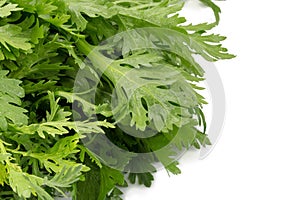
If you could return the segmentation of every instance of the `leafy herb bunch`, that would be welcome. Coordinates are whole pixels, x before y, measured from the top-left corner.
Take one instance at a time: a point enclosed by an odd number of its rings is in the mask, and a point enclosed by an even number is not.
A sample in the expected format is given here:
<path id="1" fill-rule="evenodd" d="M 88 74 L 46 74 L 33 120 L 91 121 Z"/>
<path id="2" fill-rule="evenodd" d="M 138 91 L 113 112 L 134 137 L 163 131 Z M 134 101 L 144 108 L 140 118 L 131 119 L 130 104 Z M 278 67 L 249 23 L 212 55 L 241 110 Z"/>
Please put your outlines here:
<path id="1" fill-rule="evenodd" d="M 176 155 L 192 146 L 199 148 L 210 144 L 206 131 L 206 125 L 202 105 L 206 103 L 200 92 L 203 88 L 198 86 L 197 82 L 204 80 L 204 72 L 192 56 L 197 54 L 209 61 L 234 58 L 220 43 L 225 37 L 207 32 L 218 24 L 220 9 L 209 0 L 199 0 L 213 9 L 217 22 L 192 25 L 183 25 L 187 20 L 177 14 L 185 4 L 178 0 L 0 0 L 0 199 L 39 199 L 50 200 L 59 195 L 70 194 L 74 199 L 87 200 L 121 199 L 120 187 L 127 187 L 127 182 L 143 184 L 149 188 L 158 162 L 170 173 L 179 174 L 180 170 L 177 166 Z"/>

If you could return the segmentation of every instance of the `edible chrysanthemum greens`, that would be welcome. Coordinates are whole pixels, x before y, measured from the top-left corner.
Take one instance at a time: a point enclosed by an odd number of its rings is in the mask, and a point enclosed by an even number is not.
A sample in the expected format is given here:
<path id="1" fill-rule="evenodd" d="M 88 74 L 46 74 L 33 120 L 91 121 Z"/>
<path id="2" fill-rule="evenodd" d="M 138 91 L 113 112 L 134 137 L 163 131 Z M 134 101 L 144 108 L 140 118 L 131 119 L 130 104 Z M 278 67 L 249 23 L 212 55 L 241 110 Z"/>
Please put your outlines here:
<path id="1" fill-rule="evenodd" d="M 220 43 L 225 37 L 208 32 L 218 24 L 220 9 L 209 0 L 199 0 L 213 9 L 217 22 L 194 25 L 185 25 L 186 20 L 177 14 L 185 4 L 178 0 L 28 0 L 0 0 L 0 199 L 39 199 L 50 200 L 58 196 L 68 194 L 74 199 L 83 200 L 121 199 L 121 187 L 127 187 L 129 182 L 151 186 L 158 162 L 170 173 L 179 174 L 178 162 L 174 157 L 190 147 L 203 148 L 211 143 L 206 133 L 206 124 L 202 106 L 207 103 L 200 94 L 202 88 L 196 83 L 204 80 L 204 72 L 192 56 L 197 54 L 209 61 L 234 58 Z"/>

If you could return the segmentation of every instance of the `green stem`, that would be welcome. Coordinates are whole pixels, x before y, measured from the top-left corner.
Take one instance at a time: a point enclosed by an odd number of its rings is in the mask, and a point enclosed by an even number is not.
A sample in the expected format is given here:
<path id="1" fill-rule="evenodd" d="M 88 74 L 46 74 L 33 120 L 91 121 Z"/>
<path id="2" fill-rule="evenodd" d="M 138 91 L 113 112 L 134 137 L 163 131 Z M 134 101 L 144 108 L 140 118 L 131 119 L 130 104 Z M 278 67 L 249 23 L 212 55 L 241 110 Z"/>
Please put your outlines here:
<path id="1" fill-rule="evenodd" d="M 97 47 L 90 45 L 89 43 L 82 39 L 78 39 L 80 40 L 77 40 L 76 45 L 80 51 L 90 59 L 96 70 L 97 69 L 98 70 L 106 76 L 111 80 L 114 81 L 114 76 L 113 71 L 110 65 L 113 61 L 113 60 L 108 58 L 103 55 L 98 51 L 97 52 Z"/>
<path id="2" fill-rule="evenodd" d="M 116 67 L 111 64 L 115 61 L 109 58 L 108 58 L 103 55 L 98 51 L 97 47 L 90 45 L 89 43 L 82 39 L 78 39 L 76 43 L 77 48 L 85 55 L 89 58 L 92 63 L 94 68 L 102 73 L 107 77 L 115 84 L 122 77 L 124 77 L 124 73 L 126 70 L 123 73 L 122 69 Z"/>
<path id="3" fill-rule="evenodd" d="M 97 68 L 98 66 L 102 73 L 104 73 L 109 65 L 114 61 L 104 56 L 100 53 L 97 50 L 97 48 L 89 44 L 89 43 L 82 39 L 79 39 L 76 44 L 79 50 L 89 58 L 93 63 L 93 64 L 97 64 Z"/>

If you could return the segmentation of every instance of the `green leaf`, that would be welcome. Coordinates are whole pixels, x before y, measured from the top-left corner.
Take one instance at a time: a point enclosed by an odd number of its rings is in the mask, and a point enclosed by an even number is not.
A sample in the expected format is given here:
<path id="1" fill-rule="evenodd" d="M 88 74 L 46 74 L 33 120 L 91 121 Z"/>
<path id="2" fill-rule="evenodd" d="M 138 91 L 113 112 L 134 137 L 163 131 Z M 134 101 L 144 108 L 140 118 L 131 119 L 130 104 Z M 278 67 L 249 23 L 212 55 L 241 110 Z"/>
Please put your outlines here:
<path id="1" fill-rule="evenodd" d="M 1 185 L 4 186 L 4 184 L 6 181 L 8 176 L 5 165 L 3 165 L 0 161 L 0 187 Z"/>
<path id="2" fill-rule="evenodd" d="M 21 9 L 23 8 L 18 8 L 18 5 L 16 4 L 12 4 L 10 3 L 6 4 L 7 0 L 1 0 L 0 3 L 0 18 L 2 18 L 10 16 L 12 12 L 17 11 L 23 10 Z"/>
<path id="3" fill-rule="evenodd" d="M 133 185 L 138 179 L 138 183 L 141 185 L 145 185 L 147 187 L 151 187 L 152 182 L 154 179 L 153 175 L 151 173 L 147 172 L 148 173 L 130 173 L 128 177 L 129 180 Z"/>
<path id="4" fill-rule="evenodd" d="M 72 186 L 72 184 L 80 180 L 81 172 L 83 170 L 83 166 L 81 165 L 76 165 L 74 166 L 64 166 L 61 171 L 54 176 L 51 180 L 44 180 L 44 184 L 45 184 L 48 186 L 55 188 L 67 188 Z"/>
<path id="5" fill-rule="evenodd" d="M 113 189 L 113 190 L 105 200 L 122 200 L 121 195 L 123 195 L 123 193 L 120 189 L 116 188 Z"/>
<path id="6" fill-rule="evenodd" d="M 26 51 L 30 50 L 32 46 L 29 42 L 31 38 L 27 38 L 22 35 L 22 28 L 18 27 L 20 26 L 9 24 L 6 25 L 0 27 L 0 44 L 2 44 L 4 48 L 5 48 L 10 52 L 12 51 L 11 48 L 12 47 Z M 1 48 L 0 50 L 1 52 Z"/>
<path id="7" fill-rule="evenodd" d="M 23 88 L 18 85 L 22 82 L 21 81 L 7 78 L 8 71 L 6 71 L 2 70 L 1 72 L 0 70 L 0 106 L 1 104 L 0 111 L 0 130 L 6 130 L 10 121 L 16 125 L 26 125 L 27 123 L 28 117 L 23 113 L 27 112 L 26 110 L 20 107 L 21 103 L 22 103 L 20 98 L 24 97 L 24 92 Z"/>
<path id="8" fill-rule="evenodd" d="M 96 165 L 90 161 L 88 161 L 88 166 L 91 167 L 91 171 L 86 174 L 86 181 L 84 182 L 78 182 L 76 186 L 76 200 L 94 199 L 101 200 L 105 200 L 107 195 L 118 185 L 123 185 L 124 183 L 124 175 L 120 172 L 117 170 L 108 167 L 103 165 L 101 169 Z"/>
<path id="9" fill-rule="evenodd" d="M 71 14 L 72 21 L 74 22 L 79 30 L 82 31 L 87 27 L 88 22 L 82 14 L 82 13 L 90 17 L 94 18 L 100 16 L 100 15 L 109 18 L 113 16 L 113 13 L 109 11 L 107 7 L 103 5 L 99 4 L 99 1 L 93 0 L 67 0 L 65 2 Z"/>
<path id="10" fill-rule="evenodd" d="M 210 0 L 200 0 L 200 2 L 201 2 L 205 5 L 209 7 L 213 10 L 215 16 L 216 22 L 215 20 L 214 26 L 219 24 L 220 18 L 221 9 L 215 4 Z"/>
<path id="11" fill-rule="evenodd" d="M 99 170 L 99 166 L 94 163 L 93 162 L 93 161 L 88 158 L 86 160 L 85 158 L 85 163 L 90 169 L 91 170 L 84 174 L 85 179 L 84 181 L 80 181 L 76 183 L 76 193 L 74 196 L 74 200 L 79 200 L 94 199 L 98 199 L 100 192 L 99 188 L 100 186 L 100 181 Z"/>
<path id="12" fill-rule="evenodd" d="M 32 13 L 36 13 L 35 12 L 40 15 L 46 15 L 51 13 L 58 8 L 56 7 L 58 6 L 52 5 L 58 2 L 60 1 L 44 0 L 38 0 L 40 1 L 32 0 L 25 0 L 27 1 L 19 0 L 10 0 L 10 1 L 19 5 L 19 7 L 24 8 L 22 9 L 26 12 Z"/>
<path id="13" fill-rule="evenodd" d="M 39 24 L 40 24 L 38 20 L 37 20 L 35 25 L 31 29 L 27 30 L 28 31 L 24 33 L 24 36 L 29 37 L 31 42 L 34 44 L 38 44 L 40 39 L 44 38 L 45 31 L 46 27 L 42 25 L 43 26 L 39 26 Z"/>
<path id="14" fill-rule="evenodd" d="M 125 112 L 130 112 L 132 115 L 130 126 L 135 126 L 141 130 L 145 130 L 147 123 L 152 123 L 158 132 L 162 131 L 167 132 L 173 128 L 173 124 L 179 127 L 186 123 L 191 117 L 189 110 L 197 105 L 197 101 L 193 92 L 190 88 L 190 85 L 182 77 L 179 71 L 158 65 L 157 67 L 136 69 L 133 69 L 127 72 L 125 76 L 117 83 L 115 91 L 118 104 L 113 111 L 117 120 L 123 120 L 122 117 L 126 117 Z M 123 84 L 127 81 L 127 85 Z"/>
<path id="15" fill-rule="evenodd" d="M 197 106 L 199 104 L 195 95 L 195 92 L 190 85 L 181 74 L 181 72 L 172 66 L 168 67 L 166 65 L 159 63 L 159 59 L 151 56 L 152 62 L 149 59 L 141 60 L 139 65 L 136 64 L 137 57 L 134 55 L 119 60 L 103 69 L 103 59 L 100 58 L 103 55 L 95 53 L 89 57 L 97 69 L 103 72 L 113 82 L 115 87 L 112 99 L 113 115 L 117 122 L 120 122 L 125 125 L 134 126 L 139 130 L 144 131 L 146 128 L 148 123 L 152 123 L 158 132 L 172 130 L 173 125 L 180 127 L 188 122 L 192 117 L 190 110 Z M 138 68 L 125 67 L 124 64 L 131 66 L 140 67 Z"/>
<path id="16" fill-rule="evenodd" d="M 201 35 L 196 33 L 192 35 L 192 37 L 197 44 L 197 46 L 195 46 L 196 51 L 207 60 L 210 61 L 216 61 L 222 59 L 231 59 L 235 57 L 234 55 L 228 53 L 228 50 L 221 45 L 220 42 L 226 39 L 226 37 L 218 35 L 210 34 L 212 35 Z"/>
<path id="17" fill-rule="evenodd" d="M 16 192 L 20 197 L 25 198 L 29 198 L 33 196 L 37 196 L 43 200 L 53 200 L 53 198 L 44 190 L 43 186 L 45 185 L 54 188 L 59 192 L 63 194 L 62 190 L 59 188 L 67 188 L 72 186 L 70 185 L 79 180 L 83 166 L 80 165 L 76 166 L 71 166 L 65 167 L 52 178 L 53 179 L 48 180 L 47 178 L 43 179 L 39 177 L 22 172 L 18 166 L 12 164 L 9 167 L 9 183 L 15 193 Z"/>
<path id="18" fill-rule="evenodd" d="M 181 170 L 179 169 L 177 165 L 180 163 L 178 161 L 174 161 L 174 162 L 170 164 L 167 166 L 166 165 L 166 169 L 170 172 L 175 175 L 181 174 Z"/>
<path id="19" fill-rule="evenodd" d="M 168 28 L 169 27 L 176 27 L 177 25 L 186 22 L 185 18 L 178 16 L 177 12 L 181 10 L 184 4 L 182 2 L 169 0 L 162 0 L 155 3 L 151 1 L 148 1 L 140 5 L 132 6 L 130 8 L 126 7 L 118 6 L 116 8 L 121 16 L 124 28 L 128 29 L 131 25 L 131 23 L 137 23 L 137 26 L 151 25 Z M 130 0 L 126 2 L 131 2 Z"/>
<path id="20" fill-rule="evenodd" d="M 124 183 L 124 176 L 120 171 L 104 166 L 100 169 L 100 193 L 98 199 L 99 200 L 104 200 L 106 196 L 106 194 L 110 192 L 116 185 L 123 185 Z"/>
<path id="21" fill-rule="evenodd" d="M 23 82 L 23 87 L 25 91 L 26 94 L 29 94 L 41 92 L 52 90 L 53 90 L 55 85 L 58 82 L 56 81 L 48 81 L 42 80 L 37 83 L 30 81 Z"/>
<path id="22" fill-rule="evenodd" d="M 45 152 L 33 153 L 35 152 L 25 152 L 10 150 L 13 153 L 22 155 L 26 157 L 37 159 L 47 171 L 49 173 L 55 173 L 56 175 L 53 180 L 49 181 L 48 182 L 46 178 L 47 185 L 56 189 L 56 187 L 70 187 L 71 183 L 75 182 L 73 178 L 78 179 L 81 174 L 78 172 L 86 172 L 90 169 L 82 164 L 78 163 L 71 159 L 73 155 L 77 154 L 79 151 L 77 148 L 77 146 L 79 139 L 77 135 L 73 136 L 66 137 L 60 140 L 51 148 Z M 65 181 L 61 180 L 65 177 L 66 178 Z M 66 177 L 69 176 L 69 181 Z M 71 176 L 72 173 L 75 176 Z"/>
<path id="23" fill-rule="evenodd" d="M 40 177 L 33 176 L 23 172 L 18 168 L 18 170 L 14 169 L 15 168 L 11 167 L 9 169 L 9 182 L 10 186 L 13 190 L 13 191 L 17 193 L 19 197 L 24 198 L 30 198 L 33 194 L 34 196 L 38 195 L 40 199 L 45 200 L 53 200 L 53 199 L 41 186 L 43 183 L 43 179 L 39 178 Z"/>

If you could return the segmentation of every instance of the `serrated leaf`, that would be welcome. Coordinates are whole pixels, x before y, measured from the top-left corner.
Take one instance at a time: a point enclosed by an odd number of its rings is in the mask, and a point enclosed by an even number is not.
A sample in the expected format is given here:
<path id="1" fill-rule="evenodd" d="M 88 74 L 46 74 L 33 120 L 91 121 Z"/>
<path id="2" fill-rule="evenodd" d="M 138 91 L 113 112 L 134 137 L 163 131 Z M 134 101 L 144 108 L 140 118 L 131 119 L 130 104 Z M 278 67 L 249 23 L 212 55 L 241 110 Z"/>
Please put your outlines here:
<path id="1" fill-rule="evenodd" d="M 57 82 L 58 81 L 48 81 L 42 80 L 37 83 L 31 82 L 32 81 L 27 81 L 22 84 L 24 85 L 23 87 L 25 91 L 26 94 L 30 94 L 40 92 L 48 91 L 54 88 L 54 87 Z"/>
<path id="2" fill-rule="evenodd" d="M 81 175 L 81 171 L 83 167 L 80 165 L 76 165 L 78 166 L 73 166 L 63 167 L 63 169 L 55 175 L 52 179 L 48 180 L 47 178 L 43 179 L 39 177 L 22 172 L 19 167 L 16 168 L 11 166 L 9 169 L 9 181 L 11 188 L 12 186 L 13 191 L 17 193 L 19 197 L 25 198 L 29 198 L 33 196 L 38 196 L 42 200 L 53 200 L 53 198 L 46 192 L 42 186 L 46 185 L 50 187 L 54 188 L 59 192 L 63 193 L 60 188 L 67 188 L 71 186 L 71 184 L 79 180 L 79 178 Z"/>
<path id="3" fill-rule="evenodd" d="M 113 190 L 105 200 L 123 200 L 121 197 L 122 194 L 123 196 L 123 192 L 118 188 L 114 188 Z"/>
<path id="4" fill-rule="evenodd" d="M 39 186 L 43 183 L 41 179 L 37 177 L 31 176 L 30 175 L 18 170 L 13 169 L 15 168 L 10 168 L 9 175 L 9 182 L 10 186 L 13 190 L 13 191 L 17 193 L 19 197 L 24 198 L 30 198 L 32 194 L 35 195 L 39 195 L 40 198 L 44 200 L 50 200 L 54 199 Z"/>
<path id="5" fill-rule="evenodd" d="M 215 4 L 210 0 L 200 0 L 200 2 L 201 2 L 205 5 L 209 7 L 213 10 L 215 17 L 216 20 L 215 23 L 212 24 L 217 25 L 218 25 L 220 20 L 220 17 L 221 9 Z"/>
<path id="6" fill-rule="evenodd" d="M 65 2 L 70 11 L 73 22 L 76 24 L 77 28 L 81 31 L 85 29 L 88 22 L 83 16 L 82 13 L 83 13 L 90 17 L 95 18 L 93 17 L 103 16 L 107 18 L 111 17 L 114 15 L 110 12 L 109 12 L 107 7 L 100 4 L 99 5 L 99 1 L 93 0 L 67 0 Z"/>
<path id="7" fill-rule="evenodd" d="M 10 16 L 12 12 L 17 11 L 23 10 L 22 8 L 18 8 L 18 5 L 16 4 L 10 4 L 12 3 L 4 4 L 8 1 L 4 0 L 1 0 L 0 3 L 0 18 L 2 18 Z"/>
<path id="8" fill-rule="evenodd" d="M 110 192 L 116 185 L 123 185 L 124 181 L 124 176 L 120 171 L 104 166 L 100 169 L 100 193 L 98 199 L 99 200 L 105 200 L 106 196 L 106 194 Z"/>
<path id="9" fill-rule="evenodd" d="M 128 177 L 129 180 L 132 184 L 136 183 L 137 180 L 138 184 L 143 185 L 147 187 L 151 187 L 152 182 L 154 179 L 153 175 L 151 173 L 147 172 L 145 173 L 130 173 Z"/>
<path id="10" fill-rule="evenodd" d="M 170 0 L 163 0 L 156 3 L 152 2 L 145 2 L 145 3 L 141 5 L 131 6 L 130 8 L 118 6 L 116 8 L 123 18 L 123 16 L 131 18 L 129 19 L 123 19 L 127 24 L 123 23 L 125 27 L 129 25 L 130 27 L 130 22 L 143 23 L 144 25 L 147 24 L 157 26 L 169 27 L 176 26 L 179 24 L 183 23 L 186 21 L 184 17 L 179 17 L 178 14 L 173 14 L 181 10 L 184 4 L 182 2 L 178 2 L 174 3 L 174 1 Z M 133 22 L 129 20 L 134 19 Z M 126 21 L 128 20 L 129 22 Z"/>
<path id="11" fill-rule="evenodd" d="M 165 167 L 166 169 L 167 170 L 173 174 L 176 175 L 181 174 L 181 170 L 179 169 L 177 165 L 180 163 L 177 161 L 176 161 L 174 162 L 169 165 Z"/>
<path id="12" fill-rule="evenodd" d="M 11 48 L 12 47 L 26 51 L 30 50 L 32 46 L 29 42 L 31 38 L 27 38 L 22 35 L 22 28 L 18 27 L 20 26 L 9 24 L 6 25 L 0 27 L 0 44 L 2 44 L 4 48 L 6 48 L 9 52 L 12 51 Z"/>
<path id="13" fill-rule="evenodd" d="M 103 165 L 101 169 L 96 165 L 89 160 L 87 162 L 89 167 L 91 168 L 91 171 L 86 174 L 86 182 L 81 182 L 77 183 L 76 190 L 76 200 L 84 200 L 90 198 L 96 199 L 99 200 L 105 200 L 108 194 L 118 185 L 123 185 L 124 183 L 124 175 L 119 171 L 108 167 Z"/>
<path id="14" fill-rule="evenodd" d="M 79 180 L 81 175 L 81 171 L 83 170 L 83 166 L 81 165 L 76 165 L 74 166 L 64 166 L 61 171 L 54 176 L 51 180 L 45 180 L 44 183 L 45 184 L 48 186 L 55 188 L 66 188 L 71 187 L 71 185 Z"/>
<path id="15" fill-rule="evenodd" d="M 4 186 L 4 184 L 6 181 L 8 176 L 5 165 L 3 165 L 0 161 L 0 187 L 3 186 Z M 1 162 L 1 157 L 0 160 Z"/>
<path id="16" fill-rule="evenodd" d="M 191 117 L 188 108 L 194 108 L 197 104 L 197 100 L 193 97 L 195 96 L 188 83 L 183 80 L 179 72 L 171 68 L 167 68 L 159 65 L 157 67 L 136 69 L 128 70 L 122 78 L 117 83 L 115 91 L 115 95 L 113 101 L 113 113 L 117 121 L 123 120 L 123 117 L 129 117 L 125 113 L 131 113 L 132 117 L 131 116 L 130 126 L 135 126 L 140 130 L 145 130 L 147 126 L 147 123 L 153 123 L 158 132 L 163 131 L 172 130 L 173 125 L 182 126 L 180 125 L 185 124 L 187 119 Z"/>
<path id="17" fill-rule="evenodd" d="M 12 121 L 15 125 L 23 125 L 27 124 L 28 117 L 23 113 L 27 112 L 27 111 L 19 106 L 21 105 L 21 101 L 20 98 L 24 97 L 24 92 L 23 88 L 18 85 L 22 82 L 17 80 L 7 78 L 8 71 L 2 71 L 4 70 L 0 71 L 0 106 L 1 104 L 0 111 L 0 130 L 6 130 L 8 126 L 8 121 Z"/>

